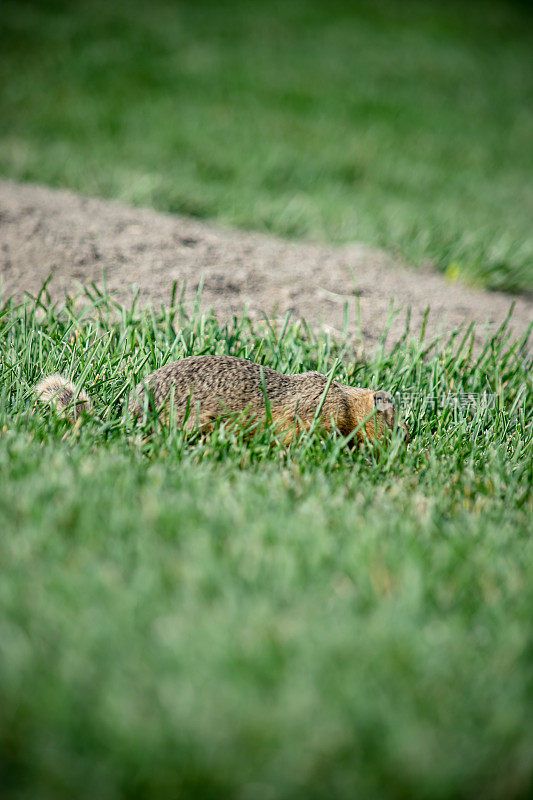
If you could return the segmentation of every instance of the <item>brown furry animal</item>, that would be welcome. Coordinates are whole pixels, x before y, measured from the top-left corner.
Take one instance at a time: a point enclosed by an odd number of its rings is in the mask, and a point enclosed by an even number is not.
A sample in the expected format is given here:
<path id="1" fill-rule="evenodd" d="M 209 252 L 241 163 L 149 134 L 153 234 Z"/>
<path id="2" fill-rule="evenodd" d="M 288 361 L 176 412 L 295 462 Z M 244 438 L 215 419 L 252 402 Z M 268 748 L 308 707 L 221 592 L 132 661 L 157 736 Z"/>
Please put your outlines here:
<path id="1" fill-rule="evenodd" d="M 150 374 L 131 395 L 127 408 L 133 416 L 140 417 L 146 408 L 153 404 L 164 422 L 170 414 L 188 430 L 198 429 L 205 432 L 212 430 L 214 421 L 237 415 L 243 421 L 259 424 L 272 419 L 286 443 L 302 429 L 309 429 L 318 418 L 323 429 L 328 432 L 335 428 L 345 437 L 354 432 L 358 442 L 379 437 L 396 425 L 396 414 L 392 397 L 388 392 L 348 386 L 331 381 L 328 389 L 328 378 L 320 373 L 284 374 L 244 359 L 227 356 L 206 355 L 186 358 L 168 364 Z M 53 375 L 40 382 L 35 389 L 39 401 L 53 404 L 59 412 L 77 418 L 82 409 L 91 410 L 92 404 L 87 394 L 59 375 Z"/>

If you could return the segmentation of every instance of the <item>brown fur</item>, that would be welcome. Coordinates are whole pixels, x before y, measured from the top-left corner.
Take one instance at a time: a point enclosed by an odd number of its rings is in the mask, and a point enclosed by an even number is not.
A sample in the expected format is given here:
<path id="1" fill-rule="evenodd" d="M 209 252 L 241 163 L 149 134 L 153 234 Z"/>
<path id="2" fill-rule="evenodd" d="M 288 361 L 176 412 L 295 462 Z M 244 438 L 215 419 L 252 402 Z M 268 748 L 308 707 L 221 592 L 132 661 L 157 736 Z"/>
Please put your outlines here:
<path id="1" fill-rule="evenodd" d="M 356 435 L 358 441 L 379 437 L 397 423 L 392 396 L 386 392 L 348 386 L 332 381 L 323 399 L 328 380 L 323 374 L 316 372 L 288 375 L 241 358 L 205 355 L 186 358 L 166 365 L 152 373 L 136 388 L 129 400 L 128 409 L 133 416 L 140 417 L 151 404 L 165 422 L 171 415 L 188 430 L 198 429 L 208 432 L 216 420 L 238 415 L 241 421 L 252 424 L 265 422 L 268 416 L 266 396 L 272 419 L 287 443 L 301 429 L 309 429 L 313 424 L 321 401 L 320 421 L 322 428 L 328 432 L 336 427 L 345 437 L 361 426 Z M 65 383 L 56 389 L 55 404 L 60 412 L 65 409 L 63 397 L 72 404 L 72 384 Z M 87 395 L 80 393 L 77 401 L 88 402 Z M 52 376 L 56 382 L 60 376 Z"/>
<path id="2" fill-rule="evenodd" d="M 90 398 L 83 389 L 77 390 L 75 384 L 67 380 L 59 374 L 53 374 L 42 379 L 35 388 L 35 394 L 39 402 L 53 405 L 59 413 L 75 419 L 79 416 L 82 410 L 92 411 L 92 404 Z"/>

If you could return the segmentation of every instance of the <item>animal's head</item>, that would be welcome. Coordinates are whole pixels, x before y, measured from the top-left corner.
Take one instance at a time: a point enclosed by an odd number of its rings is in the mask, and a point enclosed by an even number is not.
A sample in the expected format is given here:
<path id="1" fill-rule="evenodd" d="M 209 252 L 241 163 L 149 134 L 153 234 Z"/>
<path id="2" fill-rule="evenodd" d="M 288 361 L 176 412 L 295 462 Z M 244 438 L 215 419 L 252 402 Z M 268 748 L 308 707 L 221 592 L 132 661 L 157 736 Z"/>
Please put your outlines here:
<path id="1" fill-rule="evenodd" d="M 397 424 L 397 414 L 394 400 L 391 393 L 383 390 L 378 390 L 373 393 L 373 402 L 378 430 L 378 435 L 380 435 L 388 429 L 393 430 Z M 405 424 L 401 425 L 404 432 L 404 438 L 407 443 L 410 438 L 409 430 Z"/>

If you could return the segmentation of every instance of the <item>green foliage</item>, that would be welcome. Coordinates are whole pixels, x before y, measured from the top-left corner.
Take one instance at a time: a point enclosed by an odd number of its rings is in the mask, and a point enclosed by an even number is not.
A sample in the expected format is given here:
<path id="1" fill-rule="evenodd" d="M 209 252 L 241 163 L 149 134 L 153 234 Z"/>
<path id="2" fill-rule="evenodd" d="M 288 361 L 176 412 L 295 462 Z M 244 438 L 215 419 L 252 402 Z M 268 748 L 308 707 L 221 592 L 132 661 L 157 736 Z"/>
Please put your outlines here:
<path id="1" fill-rule="evenodd" d="M 366 361 L 356 359 L 352 343 L 314 335 L 302 323 L 288 319 L 282 330 L 241 317 L 223 325 L 210 315 L 186 314 L 179 304 L 137 313 L 90 289 L 86 307 L 69 299 L 62 310 L 41 299 L 21 306 L 8 302 L 0 312 L 0 776 L 5 798 L 354 798 L 530 797 L 533 766 L 533 674 L 532 667 L 533 547 L 530 533 L 533 450 L 531 363 L 523 341 L 512 341 L 504 327 L 475 355 L 469 334 L 456 332 L 448 341 L 404 341 L 390 353 L 380 349 Z M 136 429 L 122 414 L 127 389 L 149 371 L 175 358 L 200 353 L 224 353 L 248 357 L 285 372 L 337 369 L 335 378 L 359 385 L 381 386 L 412 399 L 403 412 L 414 436 L 407 449 L 398 436 L 382 447 L 350 452 L 334 437 L 306 436 L 286 450 L 265 430 L 248 439 L 222 425 L 204 439 L 184 435 L 174 424 L 164 429 L 153 418 Z M 58 370 L 77 379 L 95 400 L 95 413 L 73 426 L 49 410 L 33 408 L 32 388 L 41 375 Z M 475 393 L 476 404 L 450 404 L 450 394 Z"/>
<path id="2" fill-rule="evenodd" d="M 113 2 L 3 0 L 0 27 L 0 173 L 19 180 L 33 180 L 182 213 L 214 218 L 236 225 L 337 242 L 357 240 L 384 246 L 414 264 L 430 261 L 459 279 L 505 289 L 533 288 L 533 204 L 532 15 L 528 5 L 497 0 L 430 2 L 426 0 L 336 0 L 326 3 L 315 0 L 195 2 L 120 0 Z"/>

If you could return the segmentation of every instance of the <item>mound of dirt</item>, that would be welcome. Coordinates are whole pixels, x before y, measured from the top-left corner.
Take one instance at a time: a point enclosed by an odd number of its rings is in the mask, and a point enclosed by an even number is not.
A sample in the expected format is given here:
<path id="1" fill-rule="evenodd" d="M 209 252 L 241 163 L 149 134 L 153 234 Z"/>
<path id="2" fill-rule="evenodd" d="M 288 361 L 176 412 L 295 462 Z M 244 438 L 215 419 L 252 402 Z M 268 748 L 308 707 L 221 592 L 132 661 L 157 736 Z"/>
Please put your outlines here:
<path id="1" fill-rule="evenodd" d="M 190 302 L 203 284 L 202 305 L 206 310 L 212 306 L 220 319 L 240 313 L 246 305 L 254 318 L 264 313 L 283 319 L 288 311 L 314 325 L 338 334 L 342 331 L 348 302 L 348 328 L 365 348 L 374 345 L 387 324 L 392 302 L 396 310 L 387 341 L 391 345 L 404 333 L 407 310 L 411 308 L 411 332 L 419 336 L 427 306 L 431 307 L 426 331 L 431 336 L 474 321 L 478 343 L 503 322 L 514 299 L 513 333 L 522 334 L 533 317 L 533 303 L 530 297 L 508 295 L 447 283 L 441 274 L 427 270 L 408 269 L 394 262 L 386 253 L 363 245 L 333 246 L 289 242 L 267 235 L 225 229 L 198 220 L 129 207 L 119 203 L 81 197 L 71 192 L 0 180 L 0 285 L 4 297 L 12 295 L 22 298 L 25 291 L 35 294 L 49 275 L 54 274 L 48 288 L 54 299 L 79 291 L 79 283 L 100 282 L 105 268 L 109 290 L 121 301 L 131 300 L 133 285 L 140 290 L 141 300 L 168 303 L 174 280 L 186 285 L 185 299 Z M 360 327 L 356 316 L 357 298 L 360 311 Z"/>

